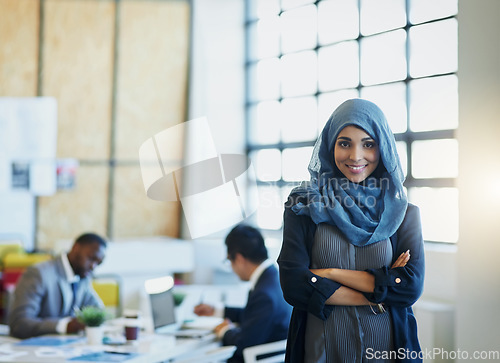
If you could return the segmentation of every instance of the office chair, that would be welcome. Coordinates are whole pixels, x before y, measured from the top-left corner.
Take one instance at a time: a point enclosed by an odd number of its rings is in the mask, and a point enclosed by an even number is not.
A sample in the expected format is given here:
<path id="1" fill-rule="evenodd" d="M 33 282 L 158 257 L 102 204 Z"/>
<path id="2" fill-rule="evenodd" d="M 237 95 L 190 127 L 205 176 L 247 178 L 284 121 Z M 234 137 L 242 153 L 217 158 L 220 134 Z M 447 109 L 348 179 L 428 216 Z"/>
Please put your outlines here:
<path id="1" fill-rule="evenodd" d="M 219 346 L 221 347 L 211 348 L 197 355 L 185 358 L 175 359 L 172 363 L 216 363 L 225 362 L 233 356 L 236 346 Z"/>
<path id="2" fill-rule="evenodd" d="M 21 241 L 11 240 L 0 240 L 0 266 L 2 269 L 4 264 L 3 262 L 6 255 L 10 253 L 15 253 L 20 254 L 25 252 L 23 247 Z"/>
<path id="3" fill-rule="evenodd" d="M 284 362 L 285 356 L 286 344 L 287 340 L 283 340 L 259 345 L 248 347 L 243 350 L 243 355 L 245 363 L 275 363 Z M 258 358 L 263 356 L 265 358 Z"/>
<path id="4" fill-rule="evenodd" d="M 0 237 L 0 293 L 0 322 L 2 323 L 6 321 L 6 314 L 8 306 L 8 297 L 7 293 L 4 288 L 4 280 L 3 276 L 4 258 L 7 254 L 12 253 L 17 253 L 19 254 L 24 253 L 24 249 L 20 240 L 10 240 L 12 239 L 4 240 L 2 238 L 0 234 Z"/>
<path id="5" fill-rule="evenodd" d="M 15 286 L 18 280 L 25 270 L 30 266 L 51 259 L 52 255 L 45 253 L 40 253 L 10 252 L 5 255 L 3 259 L 3 277 L 2 282 L 3 286 L 6 291 Z"/>
<path id="6" fill-rule="evenodd" d="M 2 321 L 5 321 L 9 310 L 12 298 L 17 282 L 27 267 L 47 260 L 52 258 L 52 255 L 45 253 L 27 253 L 23 251 L 12 251 L 4 254 L 2 261 L 2 277 L 0 281 L 1 303 Z"/>
<path id="7" fill-rule="evenodd" d="M 113 274 L 103 274 L 94 276 L 92 283 L 94 289 L 103 302 L 107 311 L 112 315 L 112 318 L 120 317 L 122 314 L 122 303 L 121 288 L 122 282 L 120 276 Z"/>

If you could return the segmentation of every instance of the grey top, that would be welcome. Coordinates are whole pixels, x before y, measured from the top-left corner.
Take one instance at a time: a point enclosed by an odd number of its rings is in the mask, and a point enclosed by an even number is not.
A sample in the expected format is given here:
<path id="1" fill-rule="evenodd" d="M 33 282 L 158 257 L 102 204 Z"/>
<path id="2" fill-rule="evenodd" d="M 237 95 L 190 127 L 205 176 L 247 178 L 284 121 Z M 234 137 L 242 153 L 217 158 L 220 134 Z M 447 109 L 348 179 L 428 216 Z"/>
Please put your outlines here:
<path id="1" fill-rule="evenodd" d="M 375 315 L 369 306 L 335 306 L 331 314 L 325 322 L 308 313 L 305 342 L 305 362 L 335 362 L 357 363 L 364 362 L 393 362 L 388 359 L 389 353 L 393 348 L 393 336 L 390 315 L 386 313 Z M 390 265 L 392 258 L 392 247 L 389 239 L 385 240 L 363 247 L 357 247 L 348 242 L 337 227 L 322 223 L 317 228 L 311 258 L 312 268 L 338 268 L 354 270 L 364 270 L 370 268 L 379 268 L 385 265 Z"/>

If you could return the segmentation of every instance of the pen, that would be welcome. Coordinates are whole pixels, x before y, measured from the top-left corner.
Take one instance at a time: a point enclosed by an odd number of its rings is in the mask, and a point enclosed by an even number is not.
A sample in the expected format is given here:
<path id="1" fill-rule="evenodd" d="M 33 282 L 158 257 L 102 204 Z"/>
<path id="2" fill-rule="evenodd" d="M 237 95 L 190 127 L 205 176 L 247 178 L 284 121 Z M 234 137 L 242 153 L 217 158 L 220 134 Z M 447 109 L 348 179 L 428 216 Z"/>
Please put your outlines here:
<path id="1" fill-rule="evenodd" d="M 126 355 L 130 355 L 132 353 L 128 352 L 112 351 L 105 351 L 105 353 L 116 354 Z"/>

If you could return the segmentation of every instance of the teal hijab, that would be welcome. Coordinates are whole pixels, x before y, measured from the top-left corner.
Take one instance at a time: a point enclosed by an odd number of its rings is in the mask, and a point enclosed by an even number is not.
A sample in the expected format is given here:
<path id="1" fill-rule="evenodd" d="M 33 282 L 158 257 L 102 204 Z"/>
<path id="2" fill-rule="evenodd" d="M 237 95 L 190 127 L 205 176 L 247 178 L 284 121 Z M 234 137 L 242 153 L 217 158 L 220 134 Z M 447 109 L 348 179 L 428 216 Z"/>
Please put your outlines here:
<path id="1" fill-rule="evenodd" d="M 316 224 L 325 223 L 337 226 L 351 244 L 358 246 L 365 246 L 388 238 L 396 232 L 402 222 L 406 212 L 407 200 L 403 187 L 404 176 L 396 149 L 394 137 L 385 117 L 380 108 L 371 102 L 360 99 L 352 99 L 341 104 L 331 115 L 315 145 L 308 168 L 311 178 L 291 191 L 291 198 L 303 197 L 291 209 L 298 215 L 308 215 Z M 351 125 L 362 129 L 373 138 L 379 147 L 380 159 L 378 167 L 366 180 L 359 184 L 349 181 L 336 167 L 334 159 L 334 146 L 341 129 Z"/>

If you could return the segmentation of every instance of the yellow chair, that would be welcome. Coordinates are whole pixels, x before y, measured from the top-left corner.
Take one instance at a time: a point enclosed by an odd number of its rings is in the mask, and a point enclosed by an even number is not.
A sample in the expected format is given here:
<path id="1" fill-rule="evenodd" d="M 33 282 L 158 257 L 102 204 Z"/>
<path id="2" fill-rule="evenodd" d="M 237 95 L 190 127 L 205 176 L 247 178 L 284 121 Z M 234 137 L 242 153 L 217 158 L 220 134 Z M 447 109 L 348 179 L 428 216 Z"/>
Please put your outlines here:
<path id="1" fill-rule="evenodd" d="M 24 271 L 28 267 L 35 264 L 51 259 L 53 255 L 46 253 L 22 253 L 10 252 L 5 255 L 3 259 L 3 263 L 4 271 L 8 269 L 13 270 L 20 270 Z"/>
<path id="2" fill-rule="evenodd" d="M 12 253 L 20 254 L 25 253 L 24 249 L 20 241 L 2 241 L 0 244 L 0 268 L 3 268 L 3 262 L 6 255 Z"/>
<path id="3" fill-rule="evenodd" d="M 107 311 L 111 314 L 113 318 L 118 317 L 122 315 L 122 308 L 121 285 L 121 279 L 118 275 L 108 274 L 106 275 L 98 275 L 94 277 L 92 284 L 94 289 L 103 302 Z"/>
<path id="4" fill-rule="evenodd" d="M 17 283 L 17 281 L 28 266 L 42 262 L 43 262 L 52 258 L 52 255 L 45 253 L 22 253 L 10 252 L 5 255 L 3 259 L 2 284 L 3 289 L 6 291 Z"/>
<path id="5" fill-rule="evenodd" d="M 5 321 L 8 314 L 8 311 L 12 294 L 14 290 L 18 280 L 28 266 L 48 260 L 52 258 L 52 255 L 44 253 L 28 253 L 22 252 L 20 253 L 11 251 L 5 254 L 2 262 L 3 266 L 1 284 L 1 304 L 0 308 L 2 321 Z"/>
<path id="6" fill-rule="evenodd" d="M 20 240 L 1 240 L 0 243 L 0 322 L 2 323 L 6 321 L 6 315 L 8 303 L 8 298 L 7 294 L 4 289 L 3 266 L 3 261 L 5 256 L 10 253 L 24 253 L 24 249 Z"/>

